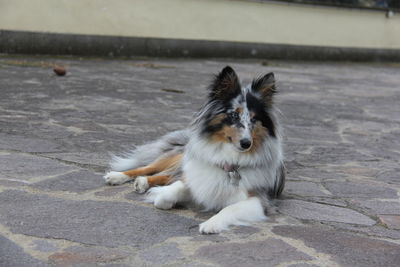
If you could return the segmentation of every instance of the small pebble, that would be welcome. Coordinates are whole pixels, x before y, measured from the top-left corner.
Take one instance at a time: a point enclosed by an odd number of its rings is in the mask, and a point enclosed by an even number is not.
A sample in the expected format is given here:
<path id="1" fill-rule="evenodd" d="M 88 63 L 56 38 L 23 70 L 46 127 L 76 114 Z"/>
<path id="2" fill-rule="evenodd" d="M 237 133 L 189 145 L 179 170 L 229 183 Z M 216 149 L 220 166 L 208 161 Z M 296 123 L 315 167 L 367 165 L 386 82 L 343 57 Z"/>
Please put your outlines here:
<path id="1" fill-rule="evenodd" d="M 54 72 L 59 76 L 64 76 L 66 73 L 66 69 L 64 67 L 60 66 L 55 66 L 53 69 Z"/>

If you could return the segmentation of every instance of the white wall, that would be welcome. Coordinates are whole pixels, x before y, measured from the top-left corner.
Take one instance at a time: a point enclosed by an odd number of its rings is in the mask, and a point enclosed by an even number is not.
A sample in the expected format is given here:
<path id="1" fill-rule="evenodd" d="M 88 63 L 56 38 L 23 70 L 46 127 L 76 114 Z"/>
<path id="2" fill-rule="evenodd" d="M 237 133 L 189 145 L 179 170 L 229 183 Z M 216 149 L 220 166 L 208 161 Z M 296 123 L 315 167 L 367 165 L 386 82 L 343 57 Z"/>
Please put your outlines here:
<path id="1" fill-rule="evenodd" d="M 368 48 L 391 48 L 400 49 L 400 13 L 390 18 L 386 18 L 384 12 L 366 10 L 310 6 L 281 3 L 238 0 L 104 0 L 0 0 L 0 30 L 15 30 L 47 32 L 123 36 L 171 38 L 180 39 L 210 40 L 250 42 L 281 44 L 309 45 L 343 47 Z"/>

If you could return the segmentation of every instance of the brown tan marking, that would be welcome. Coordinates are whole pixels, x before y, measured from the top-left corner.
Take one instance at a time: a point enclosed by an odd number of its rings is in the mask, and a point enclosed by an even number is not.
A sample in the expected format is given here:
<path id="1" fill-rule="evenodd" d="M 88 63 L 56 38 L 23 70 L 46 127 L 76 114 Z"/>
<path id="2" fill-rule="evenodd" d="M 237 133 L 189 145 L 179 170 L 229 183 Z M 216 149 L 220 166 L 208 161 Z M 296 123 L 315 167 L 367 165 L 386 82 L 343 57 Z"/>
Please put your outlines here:
<path id="1" fill-rule="evenodd" d="M 252 153 L 258 150 L 258 149 L 262 144 L 264 140 L 267 135 L 267 129 L 264 127 L 262 125 L 260 121 L 258 121 L 255 125 L 252 131 L 252 136 L 253 142 L 252 146 L 249 151 L 245 152 L 248 153 Z"/>
<path id="2" fill-rule="evenodd" d="M 167 185 L 172 180 L 172 176 L 170 175 L 159 175 L 155 176 L 150 176 L 146 177 L 149 185 L 151 187 L 158 185 Z"/>
<path id="3" fill-rule="evenodd" d="M 143 176 L 152 175 L 168 170 L 175 170 L 180 166 L 183 154 L 178 154 L 171 156 L 163 158 L 162 158 L 152 163 L 147 166 L 134 169 L 123 172 L 125 175 L 132 177 Z"/>
<path id="4" fill-rule="evenodd" d="M 216 132 L 211 136 L 211 140 L 215 142 L 223 142 L 227 143 L 236 142 L 238 141 L 238 138 L 237 129 L 229 126 L 224 126 L 222 129 Z"/>

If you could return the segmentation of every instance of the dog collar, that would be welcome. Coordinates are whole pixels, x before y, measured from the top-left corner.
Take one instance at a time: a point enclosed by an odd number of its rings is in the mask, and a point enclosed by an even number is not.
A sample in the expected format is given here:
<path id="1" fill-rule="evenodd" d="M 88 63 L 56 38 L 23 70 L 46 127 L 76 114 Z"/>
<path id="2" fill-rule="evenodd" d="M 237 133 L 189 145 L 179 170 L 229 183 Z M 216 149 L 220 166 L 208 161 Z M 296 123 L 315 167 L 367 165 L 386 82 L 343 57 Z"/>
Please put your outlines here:
<path id="1" fill-rule="evenodd" d="M 240 178 L 241 180 L 241 176 L 239 172 L 238 171 L 240 167 L 239 165 L 225 163 L 221 166 L 220 166 L 227 174 L 227 175 L 229 179 L 232 184 L 237 186 L 239 183 Z"/>
<path id="2" fill-rule="evenodd" d="M 239 166 L 234 164 L 225 163 L 222 165 L 222 169 L 227 172 L 230 173 L 228 172 L 233 172 L 238 170 L 239 168 Z"/>

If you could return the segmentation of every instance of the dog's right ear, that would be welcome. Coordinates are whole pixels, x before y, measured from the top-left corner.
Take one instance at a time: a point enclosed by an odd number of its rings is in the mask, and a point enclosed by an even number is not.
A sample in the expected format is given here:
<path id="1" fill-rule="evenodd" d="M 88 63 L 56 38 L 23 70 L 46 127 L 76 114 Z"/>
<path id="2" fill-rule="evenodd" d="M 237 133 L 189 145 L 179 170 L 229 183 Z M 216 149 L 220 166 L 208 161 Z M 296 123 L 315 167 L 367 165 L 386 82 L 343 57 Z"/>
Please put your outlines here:
<path id="1" fill-rule="evenodd" d="M 229 66 L 226 66 L 215 78 L 211 86 L 211 91 L 209 97 L 216 100 L 227 101 L 231 99 L 240 94 L 241 90 L 241 86 L 237 75 L 233 69 Z"/>

